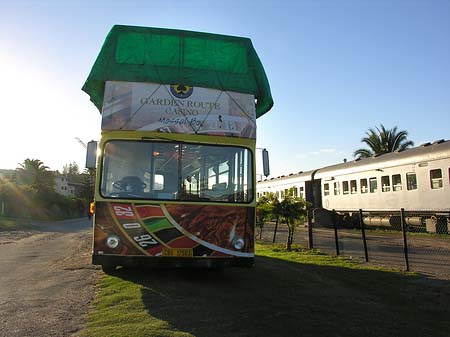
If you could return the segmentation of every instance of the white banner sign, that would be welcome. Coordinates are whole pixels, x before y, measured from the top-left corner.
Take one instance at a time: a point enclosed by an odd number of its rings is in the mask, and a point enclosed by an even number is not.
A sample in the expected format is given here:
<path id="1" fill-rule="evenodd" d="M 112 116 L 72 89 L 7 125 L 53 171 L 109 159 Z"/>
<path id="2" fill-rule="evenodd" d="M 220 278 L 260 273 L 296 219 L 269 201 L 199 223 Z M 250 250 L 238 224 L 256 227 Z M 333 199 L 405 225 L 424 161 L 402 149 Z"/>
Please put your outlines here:
<path id="1" fill-rule="evenodd" d="M 153 131 L 171 133 L 183 133 L 209 135 L 221 135 L 250 138 L 256 138 L 256 120 L 254 96 L 248 94 L 205 88 L 180 85 L 166 85 L 153 83 L 121 82 L 107 81 L 105 87 L 105 91 L 102 115 L 102 130 L 128 130 Z"/>

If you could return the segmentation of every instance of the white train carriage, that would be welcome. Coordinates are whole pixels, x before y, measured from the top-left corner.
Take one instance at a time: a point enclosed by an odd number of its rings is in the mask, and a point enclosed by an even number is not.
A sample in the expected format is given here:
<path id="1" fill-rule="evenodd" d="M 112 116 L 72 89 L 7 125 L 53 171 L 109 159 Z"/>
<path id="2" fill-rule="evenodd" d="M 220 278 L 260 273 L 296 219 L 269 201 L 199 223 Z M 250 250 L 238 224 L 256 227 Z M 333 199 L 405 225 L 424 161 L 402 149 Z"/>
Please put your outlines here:
<path id="1" fill-rule="evenodd" d="M 311 181 L 311 176 L 314 171 L 303 172 L 302 171 L 297 173 L 284 176 L 280 176 L 276 178 L 267 179 L 257 182 L 257 198 L 258 198 L 271 192 L 275 194 L 280 201 L 287 193 L 290 188 L 294 188 L 294 196 L 298 196 L 303 198 L 307 200 L 307 194 L 310 195 L 307 190 L 307 188 L 309 189 L 308 183 Z"/>
<path id="2" fill-rule="evenodd" d="M 441 212 L 450 212 L 450 141 L 441 140 L 432 144 L 428 143 L 418 147 L 331 166 L 317 170 L 314 179 L 321 181 L 322 205 L 325 209 L 347 210 L 363 209 L 367 211 L 374 210 L 398 210 L 402 207 L 406 210 L 423 210 Z"/>

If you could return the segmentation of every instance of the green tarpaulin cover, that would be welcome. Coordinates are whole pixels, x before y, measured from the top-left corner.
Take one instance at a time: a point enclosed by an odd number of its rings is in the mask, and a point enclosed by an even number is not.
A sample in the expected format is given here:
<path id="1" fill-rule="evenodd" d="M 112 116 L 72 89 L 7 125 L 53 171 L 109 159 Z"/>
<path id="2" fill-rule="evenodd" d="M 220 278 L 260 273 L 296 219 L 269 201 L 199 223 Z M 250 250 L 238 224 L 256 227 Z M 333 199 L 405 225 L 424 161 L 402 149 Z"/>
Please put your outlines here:
<path id="1" fill-rule="evenodd" d="M 180 84 L 253 94 L 257 100 L 256 107 L 257 118 L 269 111 L 273 104 L 269 84 L 263 67 L 252 44 L 250 39 L 246 38 L 188 31 L 156 28 L 115 25 L 109 33 L 82 89 L 90 96 L 91 100 L 100 111 L 102 109 L 105 81 L 152 82 L 167 84 Z"/>

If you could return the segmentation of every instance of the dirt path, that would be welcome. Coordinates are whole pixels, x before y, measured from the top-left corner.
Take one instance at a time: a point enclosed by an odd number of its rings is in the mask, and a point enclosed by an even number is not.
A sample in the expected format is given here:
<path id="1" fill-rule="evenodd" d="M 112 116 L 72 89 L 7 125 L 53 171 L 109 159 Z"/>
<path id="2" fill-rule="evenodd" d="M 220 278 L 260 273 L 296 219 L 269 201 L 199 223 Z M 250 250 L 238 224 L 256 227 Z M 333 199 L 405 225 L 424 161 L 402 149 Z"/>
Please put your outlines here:
<path id="1" fill-rule="evenodd" d="M 85 324 L 85 315 L 94 294 L 94 286 L 100 272 L 90 264 L 90 250 L 91 234 L 89 221 L 85 219 L 67 221 L 39 225 L 39 231 L 14 233 L 0 233 L 0 336 L 75 336 Z"/>

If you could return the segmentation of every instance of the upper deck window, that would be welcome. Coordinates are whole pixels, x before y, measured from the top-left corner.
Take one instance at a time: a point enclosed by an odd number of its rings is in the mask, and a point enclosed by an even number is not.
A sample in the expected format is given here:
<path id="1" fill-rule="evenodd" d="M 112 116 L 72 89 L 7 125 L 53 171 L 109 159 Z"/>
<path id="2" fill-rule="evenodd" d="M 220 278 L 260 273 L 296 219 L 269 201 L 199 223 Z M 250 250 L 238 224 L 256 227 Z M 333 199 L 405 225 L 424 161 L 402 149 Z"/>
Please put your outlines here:
<path id="1" fill-rule="evenodd" d="M 252 162 L 251 152 L 247 149 L 239 147 L 192 144 L 186 144 L 171 142 L 131 141 L 113 140 L 105 144 L 103 152 L 103 162 L 101 176 L 101 196 L 108 198 L 195 201 L 241 202 L 251 202 L 253 193 Z"/>
<path id="2" fill-rule="evenodd" d="M 433 169 L 435 170 L 430 170 L 430 180 L 431 188 L 434 189 L 439 189 L 443 187 L 442 170 L 440 169 Z"/>

